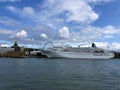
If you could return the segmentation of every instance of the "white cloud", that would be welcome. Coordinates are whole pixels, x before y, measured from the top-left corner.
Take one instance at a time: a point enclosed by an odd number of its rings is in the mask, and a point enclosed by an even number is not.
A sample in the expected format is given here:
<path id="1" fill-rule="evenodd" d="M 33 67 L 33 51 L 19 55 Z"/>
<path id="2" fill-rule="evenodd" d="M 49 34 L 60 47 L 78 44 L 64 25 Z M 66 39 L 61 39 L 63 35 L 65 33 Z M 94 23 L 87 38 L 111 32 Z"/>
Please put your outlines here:
<path id="1" fill-rule="evenodd" d="M 110 50 L 116 50 L 114 51 L 119 50 L 120 50 L 120 43 L 116 42 L 108 43 L 110 42 L 95 42 L 96 46 L 107 50 L 109 49 Z"/>
<path id="2" fill-rule="evenodd" d="M 21 16 L 19 17 L 24 17 L 28 18 L 29 16 L 30 19 L 34 19 L 31 17 L 36 17 L 34 9 L 31 7 L 23 7 L 22 9 L 12 6 L 7 6 L 6 9 L 14 13 L 17 13 L 15 14 Z"/>
<path id="3" fill-rule="evenodd" d="M 107 42 L 93 42 L 97 45 L 96 46 L 104 49 L 108 49 L 109 43 Z"/>
<path id="4" fill-rule="evenodd" d="M 66 17 L 65 21 L 66 19 L 66 22 L 73 22 L 71 21 L 82 23 L 90 23 L 98 19 L 99 15 L 93 11 L 92 7 L 89 5 L 89 3 L 84 0 L 70 0 L 72 1 L 66 0 L 57 0 L 59 1 L 51 0 L 47 0 L 46 4 L 47 3 L 49 3 L 45 6 L 49 9 L 47 10 L 51 10 L 52 11 L 48 14 L 57 15 L 61 13 L 64 13 L 65 18 Z"/>
<path id="5" fill-rule="evenodd" d="M 105 27 L 104 26 L 104 31 L 101 32 L 104 34 L 116 34 L 120 33 L 120 29 L 118 28 L 116 28 L 110 25 L 109 25 Z"/>
<path id="6" fill-rule="evenodd" d="M 22 0 L 0 0 L 0 2 L 20 2 Z"/>
<path id="7" fill-rule="evenodd" d="M 113 42 L 110 47 L 112 50 L 120 50 L 120 43 L 116 42 Z"/>
<path id="8" fill-rule="evenodd" d="M 14 32 L 9 30 L 0 29 L 0 34 L 12 34 Z"/>
<path id="9" fill-rule="evenodd" d="M 57 34 L 60 40 L 62 37 L 62 39 L 70 41 L 82 42 L 86 41 L 87 42 L 92 42 L 99 39 L 103 39 L 108 38 L 106 39 L 114 38 L 114 35 L 118 34 L 120 30 L 117 28 L 110 25 L 106 27 L 95 27 L 90 25 L 90 24 L 99 18 L 99 14 L 98 14 L 94 11 L 92 5 L 91 7 L 90 3 L 105 2 L 109 2 L 109 0 L 45 0 L 44 7 L 40 8 L 37 12 L 34 8 L 30 7 L 17 8 L 12 6 L 8 6 L 7 9 L 15 13 L 22 18 L 28 19 L 29 18 L 35 25 L 30 27 L 33 27 L 29 29 L 29 32 L 33 33 L 33 30 L 38 30 L 41 34 L 39 35 L 39 39 L 48 39 L 48 35 L 51 40 L 52 36 L 50 38 L 50 33 L 56 33 L 58 32 L 58 34 Z M 17 34 L 11 35 L 15 38 L 25 38 L 27 37 L 27 33 L 26 31 L 22 32 L 23 31 L 19 32 L 15 33 Z M 69 22 L 79 22 L 79 25 L 80 27 L 78 32 L 78 29 L 72 31 L 72 26 L 68 27 L 64 27 L 62 26 L 68 26 L 72 23 Z M 82 26 L 83 24 L 87 24 L 86 27 Z M 73 27 L 77 27 L 78 25 L 74 24 L 76 25 Z M 64 28 L 59 29 L 57 29 L 61 27 L 62 27 Z M 42 9 L 44 10 L 39 10 Z M 37 26 L 36 24 L 37 21 Z M 8 24 L 10 24 L 9 22 Z M 71 33 L 70 31 L 71 29 Z M 49 33 L 47 32 L 51 32 Z"/>
<path id="10" fill-rule="evenodd" d="M 41 33 L 43 34 L 40 34 L 40 37 L 43 39 L 47 39 L 48 37 L 45 33 Z"/>
<path id="11" fill-rule="evenodd" d="M 81 35 L 80 36 L 84 37 L 88 40 L 95 41 L 93 40 L 103 39 L 104 41 L 105 38 L 110 39 L 116 37 L 114 36 L 119 36 L 120 32 L 120 29 L 116 27 L 109 25 L 105 27 L 98 27 L 90 26 L 90 25 L 86 27 L 83 27 L 81 31 L 80 30 Z"/>
<path id="12" fill-rule="evenodd" d="M 21 30 L 21 32 L 17 32 L 16 35 L 18 37 L 26 38 L 27 36 L 27 32 L 25 30 Z"/>
<path id="13" fill-rule="evenodd" d="M 81 0 L 74 0 L 68 1 L 70 0 L 65 0 L 62 6 L 64 11 L 68 11 L 69 14 L 67 16 L 67 20 L 68 22 L 75 21 L 82 23 L 85 23 L 83 22 L 87 23 L 86 22 L 89 23 L 94 21 L 98 19 L 99 15 L 93 11 L 90 5 L 89 5 L 85 2 Z"/>
<path id="14" fill-rule="evenodd" d="M 48 21 L 50 22 L 54 20 L 55 23 L 55 20 L 64 21 L 68 23 L 69 22 L 74 22 L 85 23 L 89 23 L 93 22 L 99 18 L 99 16 L 92 8 L 89 4 L 89 3 L 83 0 L 70 0 L 72 1 L 66 0 L 57 0 L 59 1 L 51 0 L 46 0 L 43 6 L 45 6 L 45 9 L 41 11 L 42 10 L 40 10 L 36 12 L 35 11 L 32 7 L 24 7 L 21 9 L 11 6 L 5 7 L 9 10 L 13 12 L 15 12 L 20 15 L 22 16 L 20 17 L 26 16 L 24 17 L 29 17 L 31 20 L 39 22 L 43 21 L 44 22 L 48 22 Z M 62 17 L 57 17 L 61 14 L 64 14 L 62 15 L 60 16 Z"/>
<path id="15" fill-rule="evenodd" d="M 70 37 L 70 32 L 68 28 L 67 27 L 63 27 L 63 28 L 59 30 L 59 36 L 62 38 L 66 38 L 66 39 Z"/>
<path id="16" fill-rule="evenodd" d="M 108 2 L 113 1 L 115 0 L 84 0 L 87 2 Z"/>
<path id="17" fill-rule="evenodd" d="M 33 8 L 31 7 L 24 7 L 23 10 L 23 14 L 30 15 L 34 15 L 35 13 Z"/>
<path id="18" fill-rule="evenodd" d="M 17 27 L 21 27 L 22 25 L 22 23 L 11 18 L 4 16 L 2 17 L 0 17 L 0 24 L 3 24 L 7 26 Z"/>
<path id="19" fill-rule="evenodd" d="M 10 47 L 6 44 L 0 44 L 0 47 Z"/>
<path id="20" fill-rule="evenodd" d="M 100 31 L 102 30 L 98 27 L 94 27 L 89 25 L 89 26 L 84 27 L 80 30 L 79 34 L 80 33 L 78 37 L 80 37 L 76 40 L 82 39 L 80 40 L 83 41 L 92 42 L 101 38 L 102 37 L 102 33 Z"/>
<path id="21" fill-rule="evenodd" d="M 85 42 L 90 42 L 91 43 L 97 40 L 103 40 L 104 42 L 105 39 L 109 40 L 119 36 L 120 33 L 119 30 L 120 32 L 119 28 L 115 27 L 117 28 L 112 28 L 111 30 L 110 27 L 108 31 L 108 29 L 105 28 L 107 27 L 100 28 L 102 27 L 96 27 L 88 25 L 89 26 L 83 27 L 79 30 L 81 31 L 74 32 L 76 31 L 71 31 L 71 33 L 67 27 L 65 27 L 59 30 L 59 36 L 66 39 L 69 43 L 70 40 L 70 42 L 74 41 L 72 42 L 80 42 L 78 43 Z M 106 31 L 108 32 L 110 33 L 106 33 Z"/>
<path id="22" fill-rule="evenodd" d="M 107 35 L 102 37 L 106 38 L 110 39 L 115 37 L 111 35 Z"/>
<path id="23" fill-rule="evenodd" d="M 5 8 L 9 10 L 9 11 L 17 13 L 17 12 L 20 10 L 12 6 L 8 6 Z"/>
<path id="24" fill-rule="evenodd" d="M 17 32 L 17 33 L 12 35 L 11 38 L 15 38 L 22 39 L 26 38 L 28 36 L 26 31 L 24 30 L 19 31 L 21 32 Z"/>

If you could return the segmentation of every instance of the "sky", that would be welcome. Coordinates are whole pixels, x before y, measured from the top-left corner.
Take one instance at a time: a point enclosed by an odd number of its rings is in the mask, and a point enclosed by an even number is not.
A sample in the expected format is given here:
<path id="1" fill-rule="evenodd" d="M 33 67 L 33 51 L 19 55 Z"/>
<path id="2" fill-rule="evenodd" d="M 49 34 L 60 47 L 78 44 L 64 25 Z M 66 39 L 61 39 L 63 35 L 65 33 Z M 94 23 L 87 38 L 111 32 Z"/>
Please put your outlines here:
<path id="1" fill-rule="evenodd" d="M 27 47 L 34 47 L 39 48 L 43 46 L 46 42 L 60 43 L 65 44 L 69 44 L 74 46 L 77 45 L 81 45 L 85 44 L 88 45 L 94 42 L 95 42 L 98 47 L 104 48 L 108 48 L 112 50 L 116 50 L 120 49 L 120 39 L 119 41 L 120 35 L 120 0 L 0 0 L 0 46 L 12 46 L 15 41 L 17 41 L 19 45 Z"/>

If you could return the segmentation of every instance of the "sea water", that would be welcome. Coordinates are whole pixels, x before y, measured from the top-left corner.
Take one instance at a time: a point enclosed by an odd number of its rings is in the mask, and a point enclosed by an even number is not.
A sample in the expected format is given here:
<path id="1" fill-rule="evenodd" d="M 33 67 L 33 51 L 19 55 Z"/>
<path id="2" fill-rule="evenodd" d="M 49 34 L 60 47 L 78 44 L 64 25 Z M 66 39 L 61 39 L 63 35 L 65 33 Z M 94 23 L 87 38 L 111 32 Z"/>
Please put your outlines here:
<path id="1" fill-rule="evenodd" d="M 34 58 L 0 58 L 0 90 L 120 90 L 120 61 L 119 59 L 99 60 L 92 60 L 73 59 L 54 59 Z"/>

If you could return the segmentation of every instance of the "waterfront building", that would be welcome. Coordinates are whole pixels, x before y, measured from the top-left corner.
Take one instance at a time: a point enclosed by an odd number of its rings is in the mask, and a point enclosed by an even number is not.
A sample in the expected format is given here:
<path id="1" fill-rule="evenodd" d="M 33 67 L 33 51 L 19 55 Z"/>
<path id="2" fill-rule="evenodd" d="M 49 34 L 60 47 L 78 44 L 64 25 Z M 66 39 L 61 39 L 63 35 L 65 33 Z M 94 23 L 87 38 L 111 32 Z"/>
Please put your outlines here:
<path id="1" fill-rule="evenodd" d="M 21 51 L 21 49 L 18 45 L 16 40 L 14 44 L 12 47 L 13 49 L 14 47 L 14 51 Z"/>
<path id="2" fill-rule="evenodd" d="M 0 57 L 5 56 L 5 53 L 9 51 L 14 51 L 14 49 L 10 47 L 0 47 Z"/>
<path id="3" fill-rule="evenodd" d="M 21 51 L 21 49 L 18 45 L 16 41 L 15 41 L 14 45 L 11 47 L 0 47 L 0 57 L 25 57 L 26 55 L 25 51 Z"/>

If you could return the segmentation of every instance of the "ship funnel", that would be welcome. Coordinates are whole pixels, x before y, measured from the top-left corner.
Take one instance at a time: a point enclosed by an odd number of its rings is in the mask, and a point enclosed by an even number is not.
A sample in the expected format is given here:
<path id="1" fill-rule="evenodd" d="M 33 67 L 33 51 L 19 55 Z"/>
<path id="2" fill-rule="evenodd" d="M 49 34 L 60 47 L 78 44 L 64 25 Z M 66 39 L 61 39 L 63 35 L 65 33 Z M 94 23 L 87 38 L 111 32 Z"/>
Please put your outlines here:
<path id="1" fill-rule="evenodd" d="M 94 44 L 96 43 L 92 43 L 92 47 L 95 48 L 96 48 L 98 47 Z"/>

